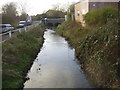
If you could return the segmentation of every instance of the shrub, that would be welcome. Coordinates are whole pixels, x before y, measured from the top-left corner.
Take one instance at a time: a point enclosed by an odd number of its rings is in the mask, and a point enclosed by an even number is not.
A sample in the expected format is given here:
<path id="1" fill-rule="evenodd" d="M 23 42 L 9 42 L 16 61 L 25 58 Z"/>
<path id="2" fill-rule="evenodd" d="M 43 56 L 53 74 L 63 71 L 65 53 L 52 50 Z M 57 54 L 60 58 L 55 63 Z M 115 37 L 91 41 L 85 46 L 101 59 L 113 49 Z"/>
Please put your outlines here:
<path id="1" fill-rule="evenodd" d="M 69 11 L 67 14 L 67 21 L 71 21 L 72 19 L 71 13 Z"/>
<path id="2" fill-rule="evenodd" d="M 118 17 L 118 13 L 117 9 L 110 7 L 103 7 L 103 8 L 96 10 L 92 11 L 88 13 L 84 16 L 84 19 L 87 25 L 92 25 L 99 26 L 103 25 L 107 23 L 108 19 L 113 19 Z"/>

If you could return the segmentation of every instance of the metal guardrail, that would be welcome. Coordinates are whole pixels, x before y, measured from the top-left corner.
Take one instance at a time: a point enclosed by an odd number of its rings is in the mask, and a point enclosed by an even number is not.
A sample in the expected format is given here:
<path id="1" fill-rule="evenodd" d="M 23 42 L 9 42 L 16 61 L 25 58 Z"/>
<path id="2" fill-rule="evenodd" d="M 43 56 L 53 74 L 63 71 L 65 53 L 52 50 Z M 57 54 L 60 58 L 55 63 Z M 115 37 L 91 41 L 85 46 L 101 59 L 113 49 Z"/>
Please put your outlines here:
<path id="1" fill-rule="evenodd" d="M 1 37 L 5 35 L 9 35 L 9 39 L 10 38 L 12 37 L 12 33 L 17 32 L 21 33 L 23 31 L 27 32 L 29 30 L 36 27 L 40 24 L 40 22 L 36 22 L 38 23 L 28 26 L 27 26 L 23 28 L 21 28 L 14 30 L 11 31 L 11 30 L 7 32 L 0 34 L 0 38 Z M 8 38 L 6 39 L 3 41 L 4 40 L 0 41 L 0 43 L 7 41 L 5 40 L 8 40 Z"/>

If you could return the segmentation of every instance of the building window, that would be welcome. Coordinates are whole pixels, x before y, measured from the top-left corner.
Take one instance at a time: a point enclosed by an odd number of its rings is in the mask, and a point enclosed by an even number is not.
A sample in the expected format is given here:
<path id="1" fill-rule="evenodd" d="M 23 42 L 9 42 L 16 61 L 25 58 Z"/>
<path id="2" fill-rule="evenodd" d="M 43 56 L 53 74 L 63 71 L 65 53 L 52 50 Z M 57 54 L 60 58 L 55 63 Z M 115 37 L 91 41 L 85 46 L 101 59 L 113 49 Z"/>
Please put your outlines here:
<path id="1" fill-rule="evenodd" d="M 80 16 L 80 11 L 77 11 L 77 16 Z"/>

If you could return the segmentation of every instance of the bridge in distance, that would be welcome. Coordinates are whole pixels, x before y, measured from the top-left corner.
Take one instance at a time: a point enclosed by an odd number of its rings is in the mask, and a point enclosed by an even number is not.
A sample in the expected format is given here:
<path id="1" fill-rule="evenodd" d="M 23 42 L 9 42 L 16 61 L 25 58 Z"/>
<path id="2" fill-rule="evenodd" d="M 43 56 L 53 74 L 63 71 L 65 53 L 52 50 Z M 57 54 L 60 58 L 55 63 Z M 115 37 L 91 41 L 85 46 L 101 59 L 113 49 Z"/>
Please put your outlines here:
<path id="1" fill-rule="evenodd" d="M 42 24 L 43 22 L 46 26 L 55 27 L 64 22 L 66 20 L 63 18 L 45 18 L 42 20 Z"/>

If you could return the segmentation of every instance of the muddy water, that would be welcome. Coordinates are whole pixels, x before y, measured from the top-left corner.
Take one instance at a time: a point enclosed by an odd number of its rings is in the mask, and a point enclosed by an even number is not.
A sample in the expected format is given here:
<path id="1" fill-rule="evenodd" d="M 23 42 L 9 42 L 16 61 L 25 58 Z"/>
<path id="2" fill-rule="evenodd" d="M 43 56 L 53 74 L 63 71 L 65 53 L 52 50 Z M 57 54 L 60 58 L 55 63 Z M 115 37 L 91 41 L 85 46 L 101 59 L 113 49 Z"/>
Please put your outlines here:
<path id="1" fill-rule="evenodd" d="M 30 79 L 24 83 L 24 88 L 90 88 L 91 86 L 85 76 L 80 67 L 80 66 L 77 61 L 74 54 L 76 54 L 75 53 L 74 49 L 69 46 L 69 45 L 65 40 L 65 39 L 60 36 L 55 34 L 55 31 L 46 29 L 48 30 L 44 33 L 44 36 L 45 40 L 42 48 L 34 62 L 29 72 L 28 73 L 27 77 L 31 78 Z"/>

